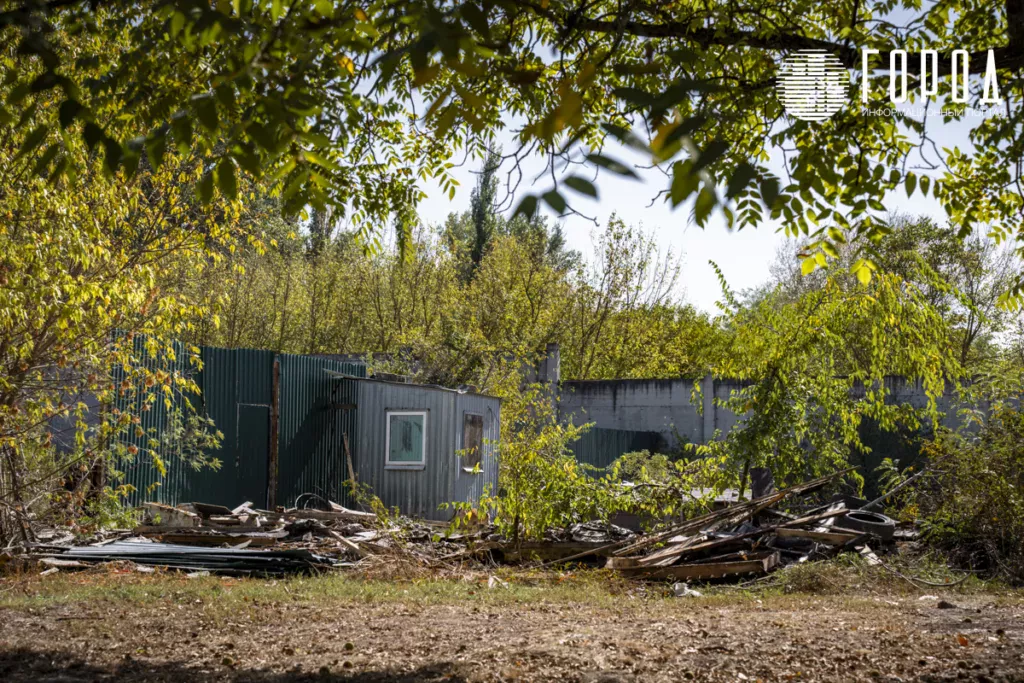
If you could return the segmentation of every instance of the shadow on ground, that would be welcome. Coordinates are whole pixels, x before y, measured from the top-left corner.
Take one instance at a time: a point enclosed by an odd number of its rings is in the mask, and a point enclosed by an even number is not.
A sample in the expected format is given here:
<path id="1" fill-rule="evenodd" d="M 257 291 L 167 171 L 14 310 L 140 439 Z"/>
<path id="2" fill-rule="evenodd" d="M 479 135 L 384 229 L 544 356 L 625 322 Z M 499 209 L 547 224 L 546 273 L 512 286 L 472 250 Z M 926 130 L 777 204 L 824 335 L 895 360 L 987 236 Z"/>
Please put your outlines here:
<path id="1" fill-rule="evenodd" d="M 271 672 L 241 668 L 234 670 L 224 667 L 213 670 L 188 666 L 182 662 L 159 663 L 134 660 L 128 660 L 107 666 L 87 661 L 64 652 L 20 648 L 11 650 L 0 650 L 0 681 L 7 683 L 31 682 L 36 683 L 80 683 L 96 681 L 125 682 L 207 683 L 228 681 L 234 683 L 284 683 L 301 681 L 361 683 L 431 683 L 443 681 L 454 683 L 465 683 L 466 679 L 447 664 L 428 665 L 409 672 L 375 671 L 349 673 L 342 670 L 337 671 L 307 672 L 303 671 Z"/>

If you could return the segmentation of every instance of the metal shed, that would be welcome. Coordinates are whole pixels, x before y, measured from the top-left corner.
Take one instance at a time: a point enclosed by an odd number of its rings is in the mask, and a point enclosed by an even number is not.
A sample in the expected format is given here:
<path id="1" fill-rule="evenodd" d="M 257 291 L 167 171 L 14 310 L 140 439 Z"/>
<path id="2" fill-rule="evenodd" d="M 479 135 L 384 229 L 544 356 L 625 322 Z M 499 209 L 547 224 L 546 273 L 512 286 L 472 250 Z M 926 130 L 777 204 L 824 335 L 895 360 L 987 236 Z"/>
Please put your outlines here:
<path id="1" fill-rule="evenodd" d="M 359 483 L 369 485 L 386 506 L 399 508 L 405 514 L 429 519 L 446 520 L 452 516 L 453 510 L 440 508 L 445 503 L 456 501 L 476 502 L 488 486 L 496 493 L 498 478 L 497 446 L 500 436 L 500 400 L 495 397 L 428 385 L 410 384 L 331 373 L 338 385 L 338 393 L 356 399 L 346 408 L 355 412 L 354 433 L 350 438 L 353 466 Z"/>

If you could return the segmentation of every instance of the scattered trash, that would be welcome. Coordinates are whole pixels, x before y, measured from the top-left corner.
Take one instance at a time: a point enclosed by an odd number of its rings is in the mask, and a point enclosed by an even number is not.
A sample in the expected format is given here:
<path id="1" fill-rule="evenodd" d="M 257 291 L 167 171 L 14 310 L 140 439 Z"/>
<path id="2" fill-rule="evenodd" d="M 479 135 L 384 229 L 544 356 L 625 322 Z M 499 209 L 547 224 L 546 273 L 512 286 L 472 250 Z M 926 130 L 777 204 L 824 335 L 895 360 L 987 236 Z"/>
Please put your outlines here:
<path id="1" fill-rule="evenodd" d="M 689 587 L 687 583 L 677 583 L 673 585 L 673 590 L 675 597 L 701 597 L 702 593 Z"/>

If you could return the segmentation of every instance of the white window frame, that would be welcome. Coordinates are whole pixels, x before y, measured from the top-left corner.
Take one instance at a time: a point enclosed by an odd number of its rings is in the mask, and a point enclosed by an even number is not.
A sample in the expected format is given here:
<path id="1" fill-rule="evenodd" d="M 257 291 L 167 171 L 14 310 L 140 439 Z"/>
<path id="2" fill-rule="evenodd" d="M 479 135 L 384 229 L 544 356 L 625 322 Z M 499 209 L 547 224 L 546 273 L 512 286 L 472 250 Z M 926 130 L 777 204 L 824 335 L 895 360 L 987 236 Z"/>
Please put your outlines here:
<path id="1" fill-rule="evenodd" d="M 385 469 L 416 470 L 425 470 L 427 459 L 427 442 L 429 416 L 427 411 L 405 410 L 386 410 L 385 426 L 386 430 L 385 451 Z M 416 416 L 423 416 L 423 429 L 422 460 L 418 462 L 402 461 L 393 462 L 390 458 L 391 416 Z"/>

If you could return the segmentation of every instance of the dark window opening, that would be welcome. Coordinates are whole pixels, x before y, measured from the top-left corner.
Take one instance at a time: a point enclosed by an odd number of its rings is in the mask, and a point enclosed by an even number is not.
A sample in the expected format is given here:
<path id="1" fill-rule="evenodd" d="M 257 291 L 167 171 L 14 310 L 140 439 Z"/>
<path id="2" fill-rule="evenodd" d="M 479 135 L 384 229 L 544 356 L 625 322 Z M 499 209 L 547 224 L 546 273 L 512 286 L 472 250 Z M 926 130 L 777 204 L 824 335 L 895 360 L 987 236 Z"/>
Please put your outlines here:
<path id="1" fill-rule="evenodd" d="M 483 416 L 478 414 L 465 413 L 464 418 L 463 435 L 464 467 L 470 468 L 474 468 L 481 463 L 482 458 L 483 436 Z"/>

